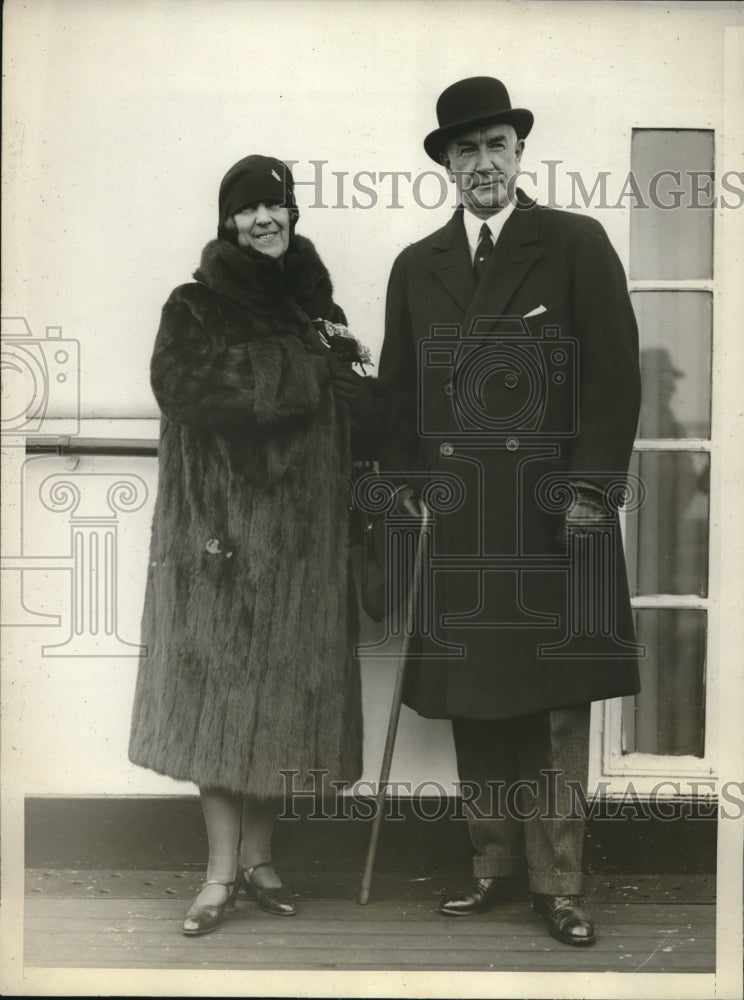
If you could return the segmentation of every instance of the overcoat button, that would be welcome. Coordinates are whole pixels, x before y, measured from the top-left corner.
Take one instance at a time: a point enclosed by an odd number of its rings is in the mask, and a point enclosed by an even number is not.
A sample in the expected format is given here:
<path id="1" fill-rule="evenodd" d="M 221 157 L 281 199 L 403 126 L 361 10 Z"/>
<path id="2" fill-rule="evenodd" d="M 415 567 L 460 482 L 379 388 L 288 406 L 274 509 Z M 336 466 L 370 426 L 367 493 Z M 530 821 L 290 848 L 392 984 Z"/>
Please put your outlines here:
<path id="1" fill-rule="evenodd" d="M 454 395 L 454 385 L 452 381 L 448 381 L 444 383 L 443 389 L 445 394 L 449 396 Z"/>
<path id="2" fill-rule="evenodd" d="M 511 451 L 515 451 L 519 448 L 519 444 L 518 439 L 509 437 L 506 441 L 506 446 L 507 450 Z"/>
<path id="3" fill-rule="evenodd" d="M 452 444 L 448 443 L 443 443 L 440 447 L 440 453 L 444 456 L 451 456 L 454 452 L 454 448 Z"/>

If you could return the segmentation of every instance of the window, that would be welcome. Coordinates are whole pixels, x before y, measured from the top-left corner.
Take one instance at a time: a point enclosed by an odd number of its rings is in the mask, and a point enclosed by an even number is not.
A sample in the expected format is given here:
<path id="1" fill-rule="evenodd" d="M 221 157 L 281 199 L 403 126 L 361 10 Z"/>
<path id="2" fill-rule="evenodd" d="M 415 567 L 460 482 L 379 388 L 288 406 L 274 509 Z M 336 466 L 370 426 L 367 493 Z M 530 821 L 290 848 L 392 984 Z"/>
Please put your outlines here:
<path id="1" fill-rule="evenodd" d="M 631 168 L 639 190 L 650 197 L 632 206 L 630 224 L 630 294 L 639 325 L 643 401 L 631 471 L 641 478 L 647 492 L 643 505 L 625 519 L 625 541 L 629 579 L 639 641 L 647 648 L 641 664 L 641 693 L 610 704 L 605 736 L 605 762 L 609 773 L 659 772 L 658 757 L 675 758 L 680 772 L 698 773 L 706 755 L 705 696 L 708 603 L 711 437 L 711 381 L 714 307 L 713 194 L 714 143 L 712 130 L 674 129 L 634 129 L 631 144 Z"/>

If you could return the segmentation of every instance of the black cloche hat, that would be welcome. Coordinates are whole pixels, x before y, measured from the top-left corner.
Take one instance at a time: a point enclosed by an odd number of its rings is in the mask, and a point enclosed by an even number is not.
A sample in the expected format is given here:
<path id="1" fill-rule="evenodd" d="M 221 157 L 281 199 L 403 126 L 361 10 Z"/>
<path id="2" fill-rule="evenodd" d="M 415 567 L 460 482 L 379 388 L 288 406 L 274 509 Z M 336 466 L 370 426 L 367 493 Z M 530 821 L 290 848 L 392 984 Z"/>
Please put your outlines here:
<path id="1" fill-rule="evenodd" d="M 526 109 L 512 107 L 507 89 L 501 81 L 491 77 L 478 76 L 458 81 L 444 90 L 437 101 L 436 109 L 439 126 L 424 139 L 424 147 L 428 155 L 438 163 L 448 140 L 453 135 L 475 125 L 502 122 L 513 126 L 519 139 L 524 139 L 529 133 L 535 120 L 532 112 Z"/>
<path id="2" fill-rule="evenodd" d="M 250 155 L 241 159 L 230 168 L 221 181 L 219 192 L 219 225 L 224 225 L 227 219 L 249 204 L 264 201 L 274 201 L 286 206 L 295 217 L 299 216 L 294 194 L 294 181 L 292 173 L 288 166 L 282 161 L 273 157 L 258 155 Z"/>

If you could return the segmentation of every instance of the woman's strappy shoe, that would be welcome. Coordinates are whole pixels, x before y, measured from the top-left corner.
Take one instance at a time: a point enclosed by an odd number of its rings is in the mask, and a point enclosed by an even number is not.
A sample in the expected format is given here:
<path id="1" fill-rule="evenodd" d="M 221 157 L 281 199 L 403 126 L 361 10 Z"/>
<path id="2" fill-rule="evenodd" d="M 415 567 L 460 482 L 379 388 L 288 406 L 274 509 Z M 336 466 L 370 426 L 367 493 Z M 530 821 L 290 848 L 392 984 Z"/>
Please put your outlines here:
<path id="1" fill-rule="evenodd" d="M 247 869 L 241 869 L 238 877 L 243 890 L 249 898 L 256 898 L 261 909 L 274 915 L 287 916 L 296 914 L 296 906 L 290 893 L 283 887 L 264 888 L 257 885 L 253 879 L 253 873 L 258 869 L 264 867 L 271 867 L 271 862 L 263 862 Z"/>
<path id="2" fill-rule="evenodd" d="M 202 890 L 206 885 L 216 884 L 224 886 L 227 890 L 227 897 L 223 903 L 219 904 L 201 905 L 193 904 L 186 913 L 183 924 L 183 934 L 187 936 L 199 936 L 210 932 L 217 928 L 222 921 L 225 911 L 234 909 L 238 890 L 238 879 L 231 882 L 223 882 L 216 880 L 208 880 L 202 886 Z"/>

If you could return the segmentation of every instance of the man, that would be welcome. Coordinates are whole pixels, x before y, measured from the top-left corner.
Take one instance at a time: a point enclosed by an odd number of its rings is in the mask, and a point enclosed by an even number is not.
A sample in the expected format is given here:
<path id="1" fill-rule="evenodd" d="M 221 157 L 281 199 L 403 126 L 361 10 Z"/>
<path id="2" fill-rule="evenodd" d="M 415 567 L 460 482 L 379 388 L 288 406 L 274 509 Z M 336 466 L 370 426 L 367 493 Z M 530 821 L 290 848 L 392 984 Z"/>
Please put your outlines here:
<path id="1" fill-rule="evenodd" d="M 590 701 L 636 693 L 638 686 L 636 651 L 617 516 L 638 418 L 640 387 L 637 332 L 623 269 L 600 224 L 586 216 L 540 207 L 515 186 L 525 144 L 534 119 L 531 111 L 512 107 L 506 87 L 497 79 L 476 76 L 447 87 L 437 102 L 438 127 L 425 138 L 424 147 L 456 186 L 460 204 L 447 225 L 401 252 L 390 274 L 380 376 L 398 407 L 397 433 L 380 464 L 434 499 L 440 481 L 456 499 L 435 509 L 432 555 L 424 590 L 431 590 L 431 628 L 422 624 L 412 639 L 403 700 L 424 717 L 452 719 L 459 776 L 474 850 L 474 883 L 441 903 L 441 913 L 459 917 L 489 909 L 506 897 L 525 863 L 534 906 L 546 919 L 551 935 L 566 944 L 585 945 L 595 941 L 595 926 L 582 904 L 583 817 L 577 803 L 587 777 Z"/>

